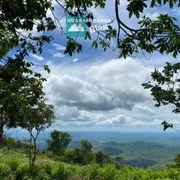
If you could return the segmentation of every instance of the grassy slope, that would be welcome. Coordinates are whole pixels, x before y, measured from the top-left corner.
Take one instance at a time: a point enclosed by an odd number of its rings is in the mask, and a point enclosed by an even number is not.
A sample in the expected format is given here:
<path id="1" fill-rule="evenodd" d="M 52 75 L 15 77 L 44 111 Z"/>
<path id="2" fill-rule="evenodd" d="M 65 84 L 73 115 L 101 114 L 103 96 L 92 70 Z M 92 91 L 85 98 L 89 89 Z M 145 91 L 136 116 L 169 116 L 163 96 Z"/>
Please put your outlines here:
<path id="1" fill-rule="evenodd" d="M 96 180 L 94 179 L 103 180 L 151 180 L 155 179 L 171 180 L 169 179 L 180 180 L 180 171 L 175 169 L 171 169 L 161 170 L 146 168 L 148 169 L 141 169 L 129 167 L 124 167 L 117 169 L 115 165 L 111 164 L 107 164 L 102 169 L 99 165 L 95 164 L 91 164 L 84 166 L 75 165 L 71 165 L 66 163 L 61 163 L 57 161 L 51 159 L 42 154 L 38 156 L 36 166 L 33 172 L 33 177 L 29 178 L 28 175 L 28 159 L 27 154 L 19 151 L 14 150 L 0 149 L 0 180 L 21 180 L 24 178 L 27 180 Z"/>

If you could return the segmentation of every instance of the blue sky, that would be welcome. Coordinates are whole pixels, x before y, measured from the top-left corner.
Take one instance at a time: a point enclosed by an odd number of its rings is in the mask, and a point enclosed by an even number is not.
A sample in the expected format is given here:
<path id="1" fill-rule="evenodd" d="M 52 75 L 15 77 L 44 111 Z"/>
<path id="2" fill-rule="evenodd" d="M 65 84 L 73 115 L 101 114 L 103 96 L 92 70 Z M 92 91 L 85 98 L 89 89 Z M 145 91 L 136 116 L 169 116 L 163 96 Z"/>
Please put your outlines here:
<path id="1" fill-rule="evenodd" d="M 55 38 L 51 43 L 44 46 L 43 54 L 31 55 L 26 59 L 40 65 L 36 69 L 42 72 L 48 81 L 44 84 L 44 89 L 47 95 L 48 101 L 53 104 L 55 108 L 56 122 L 51 128 L 53 129 L 74 130 L 104 130 L 137 131 L 162 131 L 161 122 L 165 120 L 176 125 L 177 129 L 180 124 L 179 119 L 179 115 L 172 114 L 172 107 L 170 106 L 155 108 L 152 98 L 147 90 L 144 90 L 141 84 L 150 80 L 150 73 L 156 67 L 161 69 L 166 61 L 175 62 L 179 61 L 179 55 L 176 60 L 169 55 L 161 55 L 156 53 L 146 56 L 151 58 L 148 60 L 140 53 L 134 58 L 118 59 L 118 50 L 113 52 L 110 48 L 105 52 L 99 48 L 96 50 L 91 47 L 91 41 L 86 41 L 82 38 L 77 39 L 83 46 L 83 52 L 79 54 L 75 53 L 72 57 L 64 54 L 64 50 L 66 45 L 67 39 L 59 30 L 47 33 Z M 179 19 L 180 21 L 180 11 L 177 7 L 170 10 L 166 7 L 147 9 L 143 15 L 149 16 L 154 19 L 161 13 L 167 13 Z M 98 9 L 89 9 L 94 13 L 97 18 L 107 18 L 112 19 L 115 17 L 114 10 L 114 1 L 107 0 L 106 8 L 102 10 Z M 120 16 L 122 20 L 132 27 L 137 27 L 137 21 L 135 17 L 129 20 L 126 9 L 127 1 L 121 1 L 120 12 Z M 50 74 L 43 73 L 41 66 L 41 65 L 48 64 L 51 70 Z M 62 10 L 54 3 L 56 16 L 61 17 L 63 14 Z M 65 29 L 65 17 L 63 17 L 61 23 Z M 52 16 L 49 11 L 48 16 Z M 91 35 L 95 38 L 95 33 Z"/>

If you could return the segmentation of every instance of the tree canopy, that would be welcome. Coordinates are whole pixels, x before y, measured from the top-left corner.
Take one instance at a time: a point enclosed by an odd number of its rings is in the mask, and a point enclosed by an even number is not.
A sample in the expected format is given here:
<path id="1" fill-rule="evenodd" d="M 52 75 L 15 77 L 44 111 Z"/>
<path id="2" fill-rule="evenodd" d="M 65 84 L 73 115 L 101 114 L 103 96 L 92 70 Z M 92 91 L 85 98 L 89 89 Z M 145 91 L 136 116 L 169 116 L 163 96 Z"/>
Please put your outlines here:
<path id="1" fill-rule="evenodd" d="M 47 0 L 35 0 L 27 1 L 19 0 L 21 1 L 7 0 L 1 0 L 0 3 L 0 38 L 1 46 L 0 44 L 0 49 L 3 49 L 3 51 L 0 51 L 0 58 L 7 54 L 9 50 L 16 47 L 22 54 L 26 54 L 28 50 L 33 52 L 34 54 L 37 46 L 40 53 L 42 52 L 42 48 L 43 42 L 48 42 L 50 41 L 50 37 L 43 35 L 39 36 L 35 36 L 29 32 L 33 30 L 34 28 L 38 32 L 43 32 L 51 30 L 55 28 L 54 24 L 51 18 L 46 16 L 47 10 L 52 8 L 51 3 L 51 1 Z M 3 48 L 3 45 L 5 45 L 5 48 Z"/>
<path id="2" fill-rule="evenodd" d="M 166 53 L 167 54 L 172 53 L 175 58 L 179 52 L 180 43 L 179 39 L 180 35 L 179 33 L 180 29 L 176 18 L 171 16 L 166 13 L 159 14 L 156 20 L 154 20 L 146 16 L 145 15 L 145 11 L 151 8 L 165 7 L 171 9 L 175 7 L 180 7 L 180 2 L 177 0 L 152 0 L 149 2 L 142 0 L 131 0 L 127 2 L 126 10 L 129 15 L 129 19 L 136 17 L 138 23 L 136 28 L 130 26 L 125 21 L 124 23 L 120 14 L 121 0 L 115 0 L 114 7 L 115 15 L 115 19 L 112 20 L 112 22 L 108 23 L 108 30 L 102 31 L 97 31 L 97 37 L 92 43 L 92 47 L 96 48 L 100 46 L 106 51 L 107 48 L 111 48 L 111 39 L 116 39 L 116 47 L 112 50 L 119 49 L 119 57 L 133 56 L 142 51 L 148 53 L 152 53 L 156 50 L 162 54 Z M 58 0 L 55 0 L 64 11 L 66 16 L 82 16 L 93 21 L 95 15 L 90 10 L 91 7 L 96 7 L 105 8 L 106 4 L 105 0 L 78 1 L 68 0 L 64 1 L 64 3 Z M 75 52 L 82 52 L 82 46 L 75 40 L 78 38 L 68 38 L 67 44 L 65 52 L 71 55 Z M 85 39 L 91 39 L 90 31 L 87 31 L 86 34 Z M 86 23 L 88 27 L 91 27 L 92 25 L 91 21 Z M 116 22 L 118 28 L 114 28 L 114 25 L 110 25 L 115 22 Z M 59 21 L 56 16 L 54 20 Z M 62 32 L 63 30 L 61 25 L 60 25 Z M 57 25 L 61 24 L 58 22 Z"/>
<path id="3" fill-rule="evenodd" d="M 9 60 L 5 65 L 0 67 L 0 75 L 1 79 L 0 84 L 0 102 L 1 108 L 0 106 L 1 112 L 1 136 L 3 132 L 3 128 L 5 125 L 10 128 L 19 126 L 20 124 L 20 120 L 22 120 L 22 108 L 29 106 L 33 107 L 34 106 L 38 103 L 38 101 L 44 98 L 44 93 L 42 89 L 43 88 L 42 84 L 45 80 L 41 75 L 40 73 L 34 72 L 29 68 L 30 64 L 29 62 L 14 60 Z"/>
<path id="4" fill-rule="evenodd" d="M 55 130 L 52 132 L 51 133 L 51 140 L 47 140 L 48 147 L 47 149 L 53 153 L 57 155 L 61 155 L 62 156 L 65 150 L 71 141 L 71 137 L 69 133 Z"/>
<path id="5" fill-rule="evenodd" d="M 102 31 L 97 31 L 97 38 L 92 43 L 92 47 L 96 48 L 99 46 L 106 50 L 107 48 L 111 48 L 111 40 L 116 38 L 116 46 L 114 49 L 119 49 L 119 57 L 125 57 L 135 55 L 142 50 L 143 52 L 152 53 L 155 51 L 162 53 L 172 53 L 175 58 L 179 52 L 180 43 L 179 38 L 179 26 L 176 18 L 172 17 L 166 13 L 159 14 L 156 20 L 150 18 L 145 16 L 145 11 L 151 8 L 156 8 L 163 6 L 170 9 L 180 6 L 180 2 L 177 0 L 152 0 L 149 2 L 142 0 L 131 0 L 127 2 L 126 9 L 130 19 L 136 17 L 138 23 L 136 28 L 130 26 L 125 21 L 124 23 L 120 14 L 121 0 L 115 0 L 114 5 L 115 18 L 108 25 L 108 30 Z M 1 52 L 0 57 L 7 53 L 11 48 L 20 46 L 25 52 L 30 51 L 36 54 L 36 48 L 41 54 L 43 43 L 51 41 L 51 37 L 45 35 L 33 36 L 30 32 L 25 35 L 21 31 L 30 31 L 34 29 L 38 32 L 45 32 L 58 28 L 64 32 L 60 21 L 54 12 L 54 8 L 50 0 L 14 1 L 10 1 L 5 0 L 0 2 L 0 8 L 1 12 L 0 21 L 0 36 L 2 44 L 6 44 L 5 48 Z M 63 10 L 66 16 L 82 16 L 93 21 L 94 15 L 89 8 L 105 8 L 106 4 L 105 0 L 76 1 L 72 0 L 64 0 L 66 1 L 54 0 L 59 5 L 59 9 Z M 82 45 L 75 40 L 78 38 L 68 38 L 67 44 L 65 52 L 71 55 L 75 52 L 82 52 Z M 89 31 L 88 30 L 84 39 L 92 39 Z M 46 15 L 48 10 L 52 12 L 54 19 Z M 92 25 L 91 21 L 88 21 L 86 26 L 91 27 Z M 112 25 L 115 21 L 117 25 L 117 29 Z"/>
<path id="6" fill-rule="evenodd" d="M 6 124 L 7 127 L 15 127 L 19 126 L 23 127 L 22 122 L 23 117 L 22 109 L 28 108 L 32 108 L 38 104 L 40 100 L 44 99 L 43 85 L 42 84 L 45 80 L 40 73 L 32 70 L 32 66 L 35 65 L 31 62 L 25 61 L 25 57 L 29 55 L 29 52 L 33 53 L 42 53 L 42 47 L 45 42 L 49 42 L 52 38 L 41 33 L 51 30 L 55 28 L 54 24 L 51 18 L 47 17 L 47 11 L 52 8 L 51 1 L 46 0 L 42 0 L 36 1 L 37 0 L 27 1 L 16 1 L 12 0 L 8 1 L 6 0 L 4 1 L 0 1 L 0 79 L 0 103 L 1 107 L 0 130 L 0 137 L 3 133 L 3 128 Z M 37 33 L 42 32 L 36 35 L 35 35 L 30 32 L 35 29 Z M 50 72 L 49 68 L 45 64 L 44 69 L 49 72 Z"/>

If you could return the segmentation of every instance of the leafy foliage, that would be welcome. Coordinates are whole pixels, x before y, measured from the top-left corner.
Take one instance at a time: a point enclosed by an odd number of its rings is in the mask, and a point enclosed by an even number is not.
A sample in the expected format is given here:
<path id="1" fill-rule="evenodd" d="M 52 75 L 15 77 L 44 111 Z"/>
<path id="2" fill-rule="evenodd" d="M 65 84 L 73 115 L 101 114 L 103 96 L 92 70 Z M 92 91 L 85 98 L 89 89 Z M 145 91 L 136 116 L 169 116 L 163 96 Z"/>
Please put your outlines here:
<path id="1" fill-rule="evenodd" d="M 156 107 L 160 107 L 161 105 L 165 105 L 172 104 L 174 107 L 173 113 L 180 113 L 180 89 L 179 85 L 180 79 L 179 77 L 180 63 L 178 63 L 172 64 L 167 62 L 165 67 L 163 68 L 162 72 L 156 69 L 155 70 L 155 71 L 151 73 L 151 75 L 153 82 L 144 83 L 141 85 L 143 85 L 145 89 L 150 89 L 151 95 L 153 96 L 156 103 L 155 105 Z M 168 123 L 165 121 L 161 123 L 164 127 L 164 131 L 165 130 L 168 128 L 173 128 L 173 125 Z"/>
<path id="2" fill-rule="evenodd" d="M 47 147 L 48 151 L 52 151 L 53 154 L 59 155 L 63 155 L 64 151 L 67 147 L 68 145 L 71 141 L 71 137 L 69 133 L 55 130 L 52 132 L 51 133 L 51 140 L 47 140 L 48 148 Z"/>
<path id="3" fill-rule="evenodd" d="M 64 155 L 63 160 L 66 162 L 74 163 L 83 165 L 86 164 L 87 164 L 94 161 L 95 160 L 95 156 L 92 150 L 93 147 L 91 143 L 87 140 L 82 140 L 81 143 L 81 147 L 79 148 L 71 149 L 64 152 Z"/>
<path id="4" fill-rule="evenodd" d="M 50 127 L 54 119 L 54 117 L 53 106 L 45 103 L 45 101 L 39 101 L 36 105 L 35 107 L 28 107 L 30 106 L 23 107 L 22 112 L 20 113 L 24 114 L 22 116 L 23 118 L 20 123 L 20 127 L 27 129 L 30 135 L 29 152 L 29 161 L 31 172 L 31 174 L 36 160 L 37 150 L 37 139 L 40 133 L 45 130 L 45 129 Z M 33 142 L 33 147 L 32 144 L 32 140 Z M 33 132 L 34 130 L 35 132 L 35 133 Z M 33 154 L 33 158 L 32 156 Z"/>
<path id="5" fill-rule="evenodd" d="M 104 153 L 101 151 L 97 151 L 99 152 L 95 152 L 95 157 L 96 163 L 100 164 L 101 166 L 105 164 L 110 161 L 110 157 L 108 153 Z"/>
<path id="6" fill-rule="evenodd" d="M 30 33 L 27 32 L 36 29 L 37 32 L 43 32 L 47 31 L 52 30 L 56 27 L 55 26 L 51 18 L 50 18 L 46 16 L 47 10 L 52 8 L 51 1 L 47 0 L 42 0 L 38 1 L 34 0 L 28 1 L 14 1 L 12 0 L 8 1 L 4 0 L 6 1 L 0 1 L 0 9 L 1 13 L 0 22 L 0 41 L 1 39 L 0 50 L 3 46 L 3 44 L 7 44 L 6 45 L 2 52 L 1 50 L 0 53 L 0 58 L 1 58 L 12 48 L 20 46 L 20 48 L 23 48 L 24 54 L 27 50 L 31 50 L 34 54 L 35 52 L 35 48 L 34 44 L 38 45 L 39 46 L 38 51 L 41 52 L 41 48 L 44 41 L 48 42 L 50 37 L 46 36 L 34 36 Z M 21 31 L 26 31 L 28 35 L 24 35 Z"/>
<path id="7" fill-rule="evenodd" d="M 16 59 L 10 59 L 5 65 L 1 66 L 0 67 L 0 78 L 1 76 L 0 85 L 0 102 L 1 108 L 0 106 L 1 111 L 0 126 L 1 130 L 0 132 L 2 137 L 3 129 L 5 125 L 10 128 L 11 127 L 16 127 L 20 125 L 20 121 L 22 118 L 23 120 L 21 110 L 22 112 L 22 108 L 28 105 L 33 106 L 37 103 L 38 99 L 42 99 L 44 95 L 44 93 L 42 90 L 42 84 L 45 80 L 46 79 L 42 78 L 40 73 L 33 72 L 30 68 L 31 68 L 32 63 L 21 61 L 18 56 Z"/>
<path id="8" fill-rule="evenodd" d="M 151 75 L 152 78 L 154 82 L 154 84 L 153 85 L 150 81 L 149 83 L 145 83 L 142 85 L 146 88 L 144 89 L 150 89 L 151 93 L 151 95 L 155 98 L 153 99 L 157 102 L 155 106 L 159 107 L 159 106 L 163 105 L 172 104 L 176 107 L 175 108 L 173 111 L 175 113 L 179 113 L 180 111 L 180 105 L 179 100 L 180 102 L 180 95 L 179 97 L 180 91 L 180 87 L 179 89 L 178 83 L 180 82 L 179 73 L 180 67 L 180 63 L 170 64 L 171 63 L 166 63 L 166 65 L 161 72 L 156 69 L 155 70 Z"/>
<path id="9" fill-rule="evenodd" d="M 98 48 L 98 46 L 102 47 L 105 52 L 107 48 L 119 49 L 119 57 L 125 57 L 135 55 L 142 50 L 143 52 L 152 53 L 155 51 L 158 51 L 162 54 L 166 53 L 167 54 L 172 53 L 175 58 L 179 52 L 180 43 L 179 38 L 179 26 L 176 18 L 172 17 L 167 14 L 160 14 L 155 20 L 145 16 L 145 11 L 149 8 L 157 8 L 161 6 L 169 7 L 170 10 L 174 7 L 180 7 L 180 2 L 177 0 L 152 0 L 148 2 L 144 0 L 132 0 L 128 1 L 126 9 L 129 15 L 129 19 L 136 17 L 138 22 L 139 26 L 138 28 L 133 28 L 123 21 L 120 15 L 119 5 L 121 6 L 120 0 L 116 0 L 114 9 L 115 9 L 116 18 L 112 22 L 108 23 L 108 30 L 97 32 L 97 39 L 92 41 L 92 47 Z M 106 3 L 105 0 L 100 0 L 80 1 L 66 0 L 64 4 L 62 4 L 57 0 L 56 1 L 65 12 L 65 15 L 76 16 L 82 16 L 93 21 L 94 17 L 93 13 L 89 11 L 90 7 L 95 7 L 105 8 Z M 72 53 L 77 52 L 82 52 L 82 47 L 77 42 L 77 38 L 73 39 L 72 38 L 68 40 L 67 46 L 65 52 L 72 56 Z M 115 38 L 117 43 L 115 48 L 113 48 L 111 47 L 111 43 Z M 92 39 L 90 33 L 86 32 L 85 40 Z M 111 23 L 115 22 L 116 21 L 117 25 L 116 29 L 112 27 Z M 92 24 L 90 21 L 87 21 L 87 26 L 91 28 Z M 61 28 L 62 31 L 62 25 Z"/>

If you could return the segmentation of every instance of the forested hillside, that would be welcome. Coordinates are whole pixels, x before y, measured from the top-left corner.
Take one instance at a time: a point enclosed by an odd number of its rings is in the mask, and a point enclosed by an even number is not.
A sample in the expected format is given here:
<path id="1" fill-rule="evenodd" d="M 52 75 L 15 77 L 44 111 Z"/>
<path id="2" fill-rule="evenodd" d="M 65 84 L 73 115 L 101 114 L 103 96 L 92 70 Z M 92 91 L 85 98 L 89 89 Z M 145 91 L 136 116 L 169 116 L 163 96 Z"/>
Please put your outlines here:
<path id="1" fill-rule="evenodd" d="M 106 143 L 103 145 L 95 149 L 101 150 L 106 153 L 109 153 L 111 156 L 118 155 L 122 156 L 124 158 L 124 162 L 125 164 L 137 167 L 149 167 L 153 166 L 157 168 L 164 168 L 166 164 L 168 164 L 172 163 L 174 158 L 180 151 L 179 152 L 180 147 L 178 146 L 174 146 L 164 145 L 157 143 L 149 143 L 141 141 L 137 141 L 139 142 L 125 143 L 113 143 L 115 142 Z"/>

